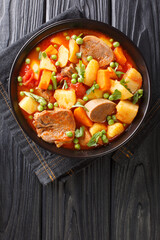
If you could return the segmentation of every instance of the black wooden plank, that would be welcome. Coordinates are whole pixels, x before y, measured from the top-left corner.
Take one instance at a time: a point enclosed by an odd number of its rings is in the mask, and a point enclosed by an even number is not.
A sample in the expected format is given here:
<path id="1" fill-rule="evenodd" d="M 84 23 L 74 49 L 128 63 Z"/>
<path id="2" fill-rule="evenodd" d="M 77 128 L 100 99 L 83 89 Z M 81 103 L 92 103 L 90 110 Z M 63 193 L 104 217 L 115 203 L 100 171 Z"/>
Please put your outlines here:
<path id="1" fill-rule="evenodd" d="M 33 172 L 32 172 L 28 162 L 24 157 L 16 141 L 12 135 L 2 113 L 0 116 L 0 240 L 7 240 L 13 239 L 20 240 L 26 240 L 30 239 L 39 240 L 41 239 L 41 186 Z M 0 27 L 1 31 L 0 38 L 0 51 L 41 24 L 43 19 L 43 0 L 37 0 L 33 1 L 29 0 L 0 0 Z"/>
<path id="2" fill-rule="evenodd" d="M 110 160 L 105 157 L 94 162 L 90 166 L 80 172 L 76 175 L 69 178 L 66 183 L 56 181 L 46 187 L 43 187 L 43 198 L 42 231 L 42 239 L 49 240 L 55 240 L 59 239 L 72 240 L 78 239 L 87 240 L 94 239 L 110 240 L 109 234 L 110 222 Z M 74 5 L 76 5 L 84 9 L 86 17 L 107 22 L 109 22 L 109 8 L 110 6 L 108 1 L 102 1 L 93 0 L 81 1 L 65 0 L 57 1 L 47 0 L 46 17 L 47 20 L 51 19 L 52 17 Z"/>
<path id="3" fill-rule="evenodd" d="M 160 221 L 160 213 L 159 203 L 160 201 L 159 188 L 160 174 L 159 176 L 160 165 L 159 161 L 160 151 L 159 147 L 160 143 L 160 124 L 149 136 L 141 146 L 138 151 L 134 159 L 126 164 L 121 166 L 115 163 L 112 166 L 112 210 L 111 214 L 112 218 L 111 227 L 111 239 L 115 240 L 156 239 L 160 239 L 160 234 L 158 228 Z M 141 0 L 133 1 L 128 1 L 112 0 L 112 24 L 131 38 L 139 47 L 147 63 L 151 75 L 152 95 L 153 102 L 160 95 L 160 84 L 158 76 L 159 74 L 159 65 L 160 61 L 159 54 L 160 47 L 159 43 L 160 29 L 160 20 L 158 14 L 160 10 L 160 4 L 157 0 L 151 1 L 145 1 Z"/>

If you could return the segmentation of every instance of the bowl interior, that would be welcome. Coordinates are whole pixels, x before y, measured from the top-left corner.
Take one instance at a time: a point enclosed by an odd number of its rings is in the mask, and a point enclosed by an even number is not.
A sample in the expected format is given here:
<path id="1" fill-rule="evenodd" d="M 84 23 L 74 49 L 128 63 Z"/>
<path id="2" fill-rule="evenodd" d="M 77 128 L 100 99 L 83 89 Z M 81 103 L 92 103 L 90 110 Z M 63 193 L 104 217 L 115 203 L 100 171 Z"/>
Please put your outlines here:
<path id="1" fill-rule="evenodd" d="M 54 153 L 69 157 L 84 158 L 95 157 L 104 155 L 114 151 L 125 143 L 132 137 L 139 127 L 143 120 L 147 111 L 149 103 L 150 95 L 150 84 L 148 71 L 145 62 L 138 49 L 131 40 L 118 30 L 104 23 L 96 21 L 84 19 L 78 19 L 74 20 L 67 20 L 52 24 L 48 26 L 41 30 L 28 40 L 19 52 L 14 62 L 10 73 L 9 86 L 9 92 L 13 111 L 19 123 L 24 131 L 28 134 L 31 139 L 42 147 L 51 152 Z M 140 104 L 139 112 L 131 125 L 127 131 L 122 135 L 116 139 L 110 144 L 107 146 L 105 146 L 91 150 L 83 150 L 77 151 L 61 148 L 57 148 L 54 144 L 50 144 L 37 137 L 36 132 L 35 133 L 28 124 L 21 111 L 18 105 L 17 96 L 17 83 L 16 79 L 21 66 L 28 53 L 30 52 L 32 48 L 45 38 L 48 36 L 60 31 L 62 31 L 76 28 L 89 29 L 101 32 L 108 35 L 113 38 L 119 41 L 122 46 L 129 54 L 132 58 L 136 64 L 137 68 L 143 76 L 143 82 L 144 96 Z"/>

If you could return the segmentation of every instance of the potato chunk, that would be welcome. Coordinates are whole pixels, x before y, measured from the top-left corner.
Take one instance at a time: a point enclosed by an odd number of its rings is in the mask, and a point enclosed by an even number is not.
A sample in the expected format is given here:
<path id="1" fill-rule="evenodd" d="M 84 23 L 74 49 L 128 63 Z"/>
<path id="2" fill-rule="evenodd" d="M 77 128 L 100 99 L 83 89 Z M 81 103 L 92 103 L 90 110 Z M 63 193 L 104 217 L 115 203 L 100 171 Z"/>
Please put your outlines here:
<path id="1" fill-rule="evenodd" d="M 96 133 L 103 130 L 107 131 L 107 126 L 104 124 L 98 123 L 94 123 L 92 127 L 90 127 L 89 132 L 90 132 L 92 136 Z"/>
<path id="2" fill-rule="evenodd" d="M 27 96 L 26 96 L 19 102 L 19 106 L 25 111 L 29 114 L 31 114 L 35 112 L 36 110 L 37 112 L 37 108 L 39 104 L 32 98 Z"/>
<path id="3" fill-rule="evenodd" d="M 89 100 L 95 99 L 102 98 L 103 94 L 103 91 L 99 89 L 95 89 L 93 93 L 92 91 L 90 94 L 84 96 L 87 96 Z"/>
<path id="4" fill-rule="evenodd" d="M 116 89 L 120 91 L 121 93 L 121 100 L 124 100 L 129 98 L 133 96 L 133 94 L 128 91 L 119 81 L 115 80 L 116 81 L 112 80 L 111 81 L 111 86 L 110 90 L 112 94 Z"/>
<path id="5" fill-rule="evenodd" d="M 117 104 L 116 109 L 117 109 L 117 113 L 116 115 L 117 119 L 121 121 L 122 122 L 129 124 L 131 123 L 136 116 L 138 111 L 139 106 L 135 104 L 131 103 L 132 102 L 125 100 L 127 101 L 121 101 Z"/>
<path id="6" fill-rule="evenodd" d="M 78 57 L 77 59 L 76 53 L 80 52 L 79 51 L 79 47 L 75 40 L 74 39 L 70 39 L 69 44 L 69 61 L 73 63 L 77 63 L 78 61 Z"/>
<path id="7" fill-rule="evenodd" d="M 36 61 L 37 60 L 32 60 L 30 66 L 31 68 L 34 72 L 34 79 L 38 80 L 39 79 L 40 71 L 39 61 L 38 60 Z"/>
<path id="8" fill-rule="evenodd" d="M 119 135 L 124 131 L 124 127 L 122 123 L 115 123 L 112 125 L 108 126 L 107 132 L 107 136 L 110 140 L 111 139 Z"/>
<path id="9" fill-rule="evenodd" d="M 57 89 L 55 92 L 54 97 L 58 103 L 59 107 L 66 108 L 66 109 L 70 109 L 76 102 L 76 95 L 74 90 L 69 90 Z"/>
<path id="10" fill-rule="evenodd" d="M 97 61 L 93 59 L 88 63 L 88 64 L 86 68 L 85 75 L 84 84 L 86 84 L 86 85 L 91 87 L 93 84 L 95 80 L 96 82 L 97 77 L 97 73 L 99 68 L 99 65 Z"/>
<path id="11" fill-rule="evenodd" d="M 132 91 L 130 92 L 134 93 L 139 89 L 141 88 L 142 84 L 142 77 L 140 73 L 134 68 L 130 68 L 124 75 L 123 77 L 125 80 L 127 84 L 127 87 Z"/>
<path id="12" fill-rule="evenodd" d="M 44 58 L 42 55 L 42 58 L 40 62 L 40 69 L 44 69 L 52 71 L 57 72 L 57 70 L 53 63 L 52 64 L 51 60 L 47 57 Z"/>
<path id="13" fill-rule="evenodd" d="M 69 56 L 69 52 L 67 48 L 65 46 L 61 45 L 58 52 L 58 60 L 60 63 L 60 67 L 65 67 L 67 64 Z"/>

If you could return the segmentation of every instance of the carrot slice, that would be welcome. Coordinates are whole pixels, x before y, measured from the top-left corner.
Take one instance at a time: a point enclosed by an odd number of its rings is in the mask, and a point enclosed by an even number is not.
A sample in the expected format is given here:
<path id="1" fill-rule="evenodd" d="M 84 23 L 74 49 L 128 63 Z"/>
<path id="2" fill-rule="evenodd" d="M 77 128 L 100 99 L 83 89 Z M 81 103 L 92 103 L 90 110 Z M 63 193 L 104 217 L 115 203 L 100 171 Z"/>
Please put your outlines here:
<path id="1" fill-rule="evenodd" d="M 109 91 L 110 87 L 111 87 L 110 74 L 107 70 L 104 70 L 100 69 L 99 71 L 98 69 L 97 79 L 97 83 L 98 83 L 101 90 L 104 91 Z"/>
<path id="2" fill-rule="evenodd" d="M 119 64 L 124 65 L 125 64 L 127 60 L 125 56 L 121 47 L 116 47 L 114 50 L 114 55 L 115 53 L 116 60 Z"/>
<path id="3" fill-rule="evenodd" d="M 79 107 L 75 109 L 74 112 L 74 116 L 77 121 L 83 125 L 87 127 L 91 127 L 93 124 L 94 123 L 90 120 L 85 111 L 82 107 Z"/>
<path id="4" fill-rule="evenodd" d="M 50 56 L 50 55 L 57 54 L 57 50 L 51 45 L 45 50 L 46 54 Z"/>
<path id="5" fill-rule="evenodd" d="M 48 87 L 50 82 L 52 72 L 48 70 L 43 70 L 39 85 L 38 84 L 38 88 L 40 88 L 46 90 L 47 90 Z"/>

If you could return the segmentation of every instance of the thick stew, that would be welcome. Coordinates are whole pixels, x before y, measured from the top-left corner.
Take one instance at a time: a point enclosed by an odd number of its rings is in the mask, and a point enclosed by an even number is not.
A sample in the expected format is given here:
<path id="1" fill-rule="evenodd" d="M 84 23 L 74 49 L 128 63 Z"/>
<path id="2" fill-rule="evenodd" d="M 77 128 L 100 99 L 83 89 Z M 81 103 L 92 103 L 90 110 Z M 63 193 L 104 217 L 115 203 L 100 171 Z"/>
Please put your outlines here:
<path id="1" fill-rule="evenodd" d="M 58 147 L 62 147 L 74 149 L 88 149 L 111 143 L 116 138 L 124 132 L 132 122 L 136 116 L 139 108 L 139 99 L 143 96 L 142 81 L 142 77 L 136 68 L 135 64 L 117 39 L 113 39 L 101 33 L 93 31 L 76 29 L 57 33 L 47 38 L 38 44 L 28 55 L 23 64 L 17 77 L 17 89 L 19 105 L 28 123 L 34 130 L 40 138 L 49 143 L 54 144 Z"/>

